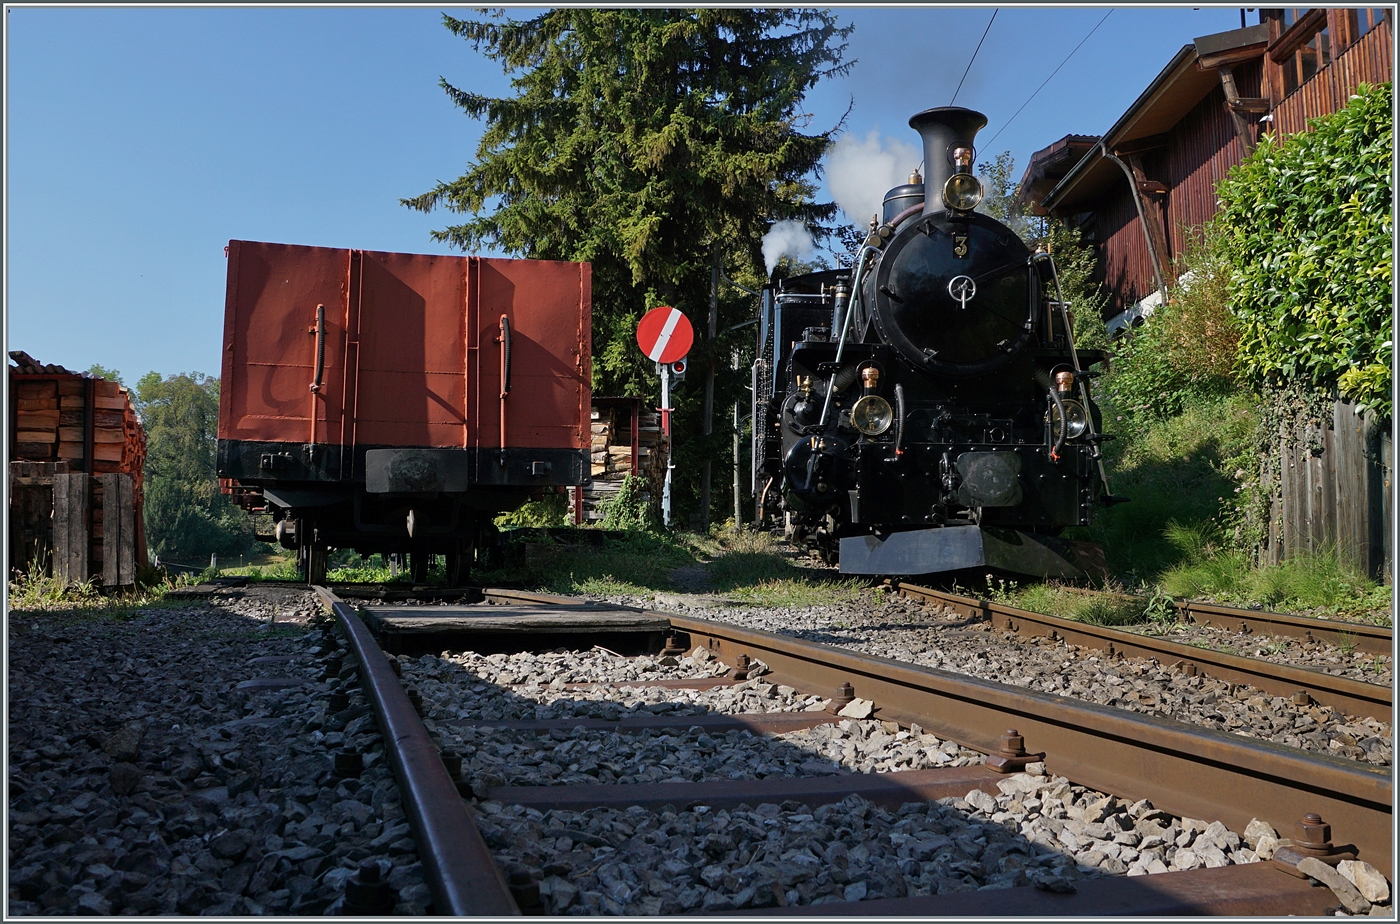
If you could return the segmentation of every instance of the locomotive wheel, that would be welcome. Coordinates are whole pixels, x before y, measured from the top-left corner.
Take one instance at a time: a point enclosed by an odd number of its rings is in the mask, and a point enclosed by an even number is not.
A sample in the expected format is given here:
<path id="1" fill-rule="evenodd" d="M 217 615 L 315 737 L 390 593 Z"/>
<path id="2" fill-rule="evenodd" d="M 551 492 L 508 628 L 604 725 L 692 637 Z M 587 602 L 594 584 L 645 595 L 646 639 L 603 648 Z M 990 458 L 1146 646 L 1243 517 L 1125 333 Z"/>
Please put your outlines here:
<path id="1" fill-rule="evenodd" d="M 410 552 L 410 570 L 413 583 L 418 584 L 426 583 L 433 559 L 433 554 L 425 550 L 415 550 Z"/>

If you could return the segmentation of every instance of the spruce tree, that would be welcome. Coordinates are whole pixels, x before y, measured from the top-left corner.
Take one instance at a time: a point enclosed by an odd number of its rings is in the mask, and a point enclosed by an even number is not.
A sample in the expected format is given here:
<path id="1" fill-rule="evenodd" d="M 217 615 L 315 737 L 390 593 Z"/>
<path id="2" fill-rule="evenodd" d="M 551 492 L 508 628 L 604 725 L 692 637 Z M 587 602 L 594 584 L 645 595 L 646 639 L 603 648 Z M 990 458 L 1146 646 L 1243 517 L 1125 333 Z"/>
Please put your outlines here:
<path id="1" fill-rule="evenodd" d="M 754 289 L 764 278 L 761 237 L 775 220 L 802 219 L 820 240 L 837 208 L 813 200 L 820 161 L 840 124 L 812 133 L 802 106 L 804 94 L 824 77 L 844 75 L 853 62 L 842 62 L 851 26 L 840 26 L 829 12 L 797 9 L 598 9 L 566 8 L 514 22 L 495 12 L 475 21 L 443 16 L 446 27 L 512 75 L 513 96 L 495 99 L 439 82 L 459 108 L 487 124 L 474 160 L 464 174 L 402 204 L 428 213 L 441 207 L 468 218 L 432 234 L 467 252 L 489 246 L 527 258 L 589 261 L 593 267 L 594 393 L 657 395 L 657 376 L 632 339 L 643 311 L 660 303 L 679 307 L 694 321 L 699 337 L 691 357 L 692 375 L 672 399 L 686 425 L 677 427 L 677 510 L 696 494 L 688 460 L 728 456 L 727 405 L 741 395 L 745 372 L 730 372 L 730 345 L 747 346 L 752 329 L 707 340 L 712 267 L 717 260 L 726 275 Z M 699 437 L 699 372 L 712 362 L 720 372 L 714 436 Z M 754 298 L 722 285 L 718 330 L 754 315 Z"/>

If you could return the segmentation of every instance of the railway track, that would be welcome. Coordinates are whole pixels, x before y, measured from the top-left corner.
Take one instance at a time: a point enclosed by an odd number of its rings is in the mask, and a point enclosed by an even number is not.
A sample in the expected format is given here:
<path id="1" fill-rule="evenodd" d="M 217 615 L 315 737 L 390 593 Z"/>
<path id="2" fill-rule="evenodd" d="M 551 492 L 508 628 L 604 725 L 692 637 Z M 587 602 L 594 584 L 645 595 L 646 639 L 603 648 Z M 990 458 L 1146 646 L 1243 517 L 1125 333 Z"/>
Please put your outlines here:
<path id="1" fill-rule="evenodd" d="M 593 870 L 610 870 L 608 854 L 680 827 L 725 824 L 706 844 L 747 857 L 742 832 L 765 821 L 748 807 L 773 808 L 772 825 L 821 826 L 851 810 L 898 841 L 907 867 L 912 843 L 935 846 L 928 830 L 969 833 L 970 854 L 959 859 L 987 876 L 992 846 L 1000 858 L 989 865 L 1009 876 L 987 890 L 893 895 L 863 901 L 865 882 L 844 884 L 813 905 L 798 884 L 785 892 L 720 870 L 708 895 L 733 886 L 745 914 L 1244 914 L 1323 913 L 1338 901 L 1282 868 L 1312 852 L 1337 861 L 1351 849 L 1380 870 L 1391 866 L 1391 789 L 1389 771 L 1221 733 L 710 620 L 602 606 L 542 595 L 487 590 L 480 605 L 365 608 L 366 619 L 328 589 L 318 588 L 360 665 L 361 686 L 395 751 L 390 756 L 439 913 L 502 914 L 539 907 L 541 886 L 564 890 L 580 870 L 548 860 L 546 847 L 517 848 L 527 828 L 541 843 L 595 849 Z M 453 778 L 459 757 L 440 758 L 433 735 L 498 749 L 516 747 L 523 737 L 567 752 L 577 736 L 629 735 L 651 747 L 687 748 L 693 739 L 738 747 L 736 735 L 833 736 L 864 727 L 895 742 L 942 741 L 937 766 L 875 774 L 837 773 L 804 764 L 757 779 L 708 779 L 695 766 L 689 782 L 629 782 L 542 786 Z M 1125 876 L 1045 875 L 1044 833 L 1006 809 L 1087 796 L 1070 783 L 1105 795 L 1089 825 L 1132 823 L 1144 810 L 1156 813 L 1180 851 L 1262 822 L 1297 841 L 1270 862 Z M 730 666 L 729 672 L 655 680 L 524 683 L 505 672 L 509 651 L 538 650 L 572 640 L 587 649 L 598 637 L 654 654 L 665 643 L 674 664 L 681 649 Z M 411 670 L 423 685 L 433 677 L 382 653 L 379 646 L 426 651 L 473 648 L 479 642 L 497 655 L 473 655 L 477 681 L 491 664 L 496 680 L 469 688 L 515 709 L 515 715 L 453 717 L 423 700 L 431 734 L 392 669 Z M 590 721 L 574 713 L 550 719 L 541 703 L 568 690 L 598 706 Z M 601 812 L 629 836 L 610 840 L 567 825 Z M 1122 848 L 1103 848 L 1142 860 L 1150 841 L 1125 829 Z M 1006 854 L 1025 849 L 1032 874 L 1006 870 Z M 685 705 L 727 696 L 735 703 L 729 714 Z M 742 709 L 760 685 L 772 704 L 756 714 Z M 837 876 L 846 861 L 821 854 L 822 875 Z M 626 689 L 627 710 L 606 706 L 607 695 Z M 469 810 L 458 792 L 474 785 L 479 803 Z M 1082 824 L 1090 806 L 1074 803 L 1069 818 Z M 853 718 L 843 720 L 821 709 L 827 700 Z M 766 671 L 758 685 L 742 675 L 746 667 Z M 1219 821 L 1211 836 L 1189 818 Z M 514 867 L 501 870 L 492 853 L 513 857 Z M 642 688 L 651 690 L 652 706 L 637 706 Z M 747 876 L 760 867 L 755 853 L 746 860 Z M 1125 864 L 1099 855 L 1102 870 Z M 997 888 L 1033 882 L 1042 888 Z"/>
<path id="2" fill-rule="evenodd" d="M 1392 725 L 1393 688 L 1332 675 L 1320 671 L 1240 656 L 1136 633 L 1074 621 L 898 581 L 889 582 L 895 592 L 924 604 L 940 606 L 966 617 L 986 619 L 997 629 L 1032 637 L 1048 637 L 1074 645 L 1100 649 L 1112 657 L 1150 658 L 1173 666 L 1189 676 L 1209 676 L 1234 684 L 1246 684 L 1273 695 L 1289 697 L 1297 704 L 1321 703 L 1348 715 L 1367 716 Z M 1239 631 L 1316 639 L 1334 645 L 1344 640 L 1361 650 L 1389 654 L 1392 646 L 1392 631 L 1379 627 L 1340 623 L 1189 602 L 1178 604 L 1182 620 Z"/>

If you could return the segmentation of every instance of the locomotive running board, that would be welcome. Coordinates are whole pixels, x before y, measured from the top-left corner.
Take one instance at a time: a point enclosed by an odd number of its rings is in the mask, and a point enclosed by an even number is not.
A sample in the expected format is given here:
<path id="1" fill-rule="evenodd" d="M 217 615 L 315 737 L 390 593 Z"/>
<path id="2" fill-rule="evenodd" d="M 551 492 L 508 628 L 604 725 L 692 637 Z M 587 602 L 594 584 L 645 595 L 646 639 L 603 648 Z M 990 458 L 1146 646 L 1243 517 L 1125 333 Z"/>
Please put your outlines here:
<path id="1" fill-rule="evenodd" d="M 1102 550 L 1092 544 L 1030 534 L 1015 530 L 987 529 L 976 526 L 951 526 L 891 533 L 883 540 L 874 535 L 847 537 L 840 540 L 840 569 L 841 573 L 879 575 L 919 575 L 982 567 L 1046 578 L 1073 579 L 1102 572 Z"/>

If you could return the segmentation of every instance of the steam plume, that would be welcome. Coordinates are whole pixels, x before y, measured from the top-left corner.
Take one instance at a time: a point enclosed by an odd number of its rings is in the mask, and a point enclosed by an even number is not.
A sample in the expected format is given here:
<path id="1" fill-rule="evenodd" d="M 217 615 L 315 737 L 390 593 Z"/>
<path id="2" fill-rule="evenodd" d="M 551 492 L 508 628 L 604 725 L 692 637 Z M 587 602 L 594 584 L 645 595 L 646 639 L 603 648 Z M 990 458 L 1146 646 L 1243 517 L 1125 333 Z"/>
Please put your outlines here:
<path id="1" fill-rule="evenodd" d="M 762 249 L 767 271 L 770 277 L 781 256 L 788 256 L 798 260 L 816 253 L 816 243 L 802 221 L 786 220 L 775 223 L 762 240 Z"/>
<path id="2" fill-rule="evenodd" d="M 837 205 L 858 228 L 863 228 L 871 215 L 880 212 L 885 194 L 890 188 L 908 183 L 908 176 L 920 162 L 921 152 L 913 146 L 892 138 L 881 138 L 876 130 L 871 130 L 862 141 L 849 135 L 841 137 L 826 154 L 826 185 Z"/>

